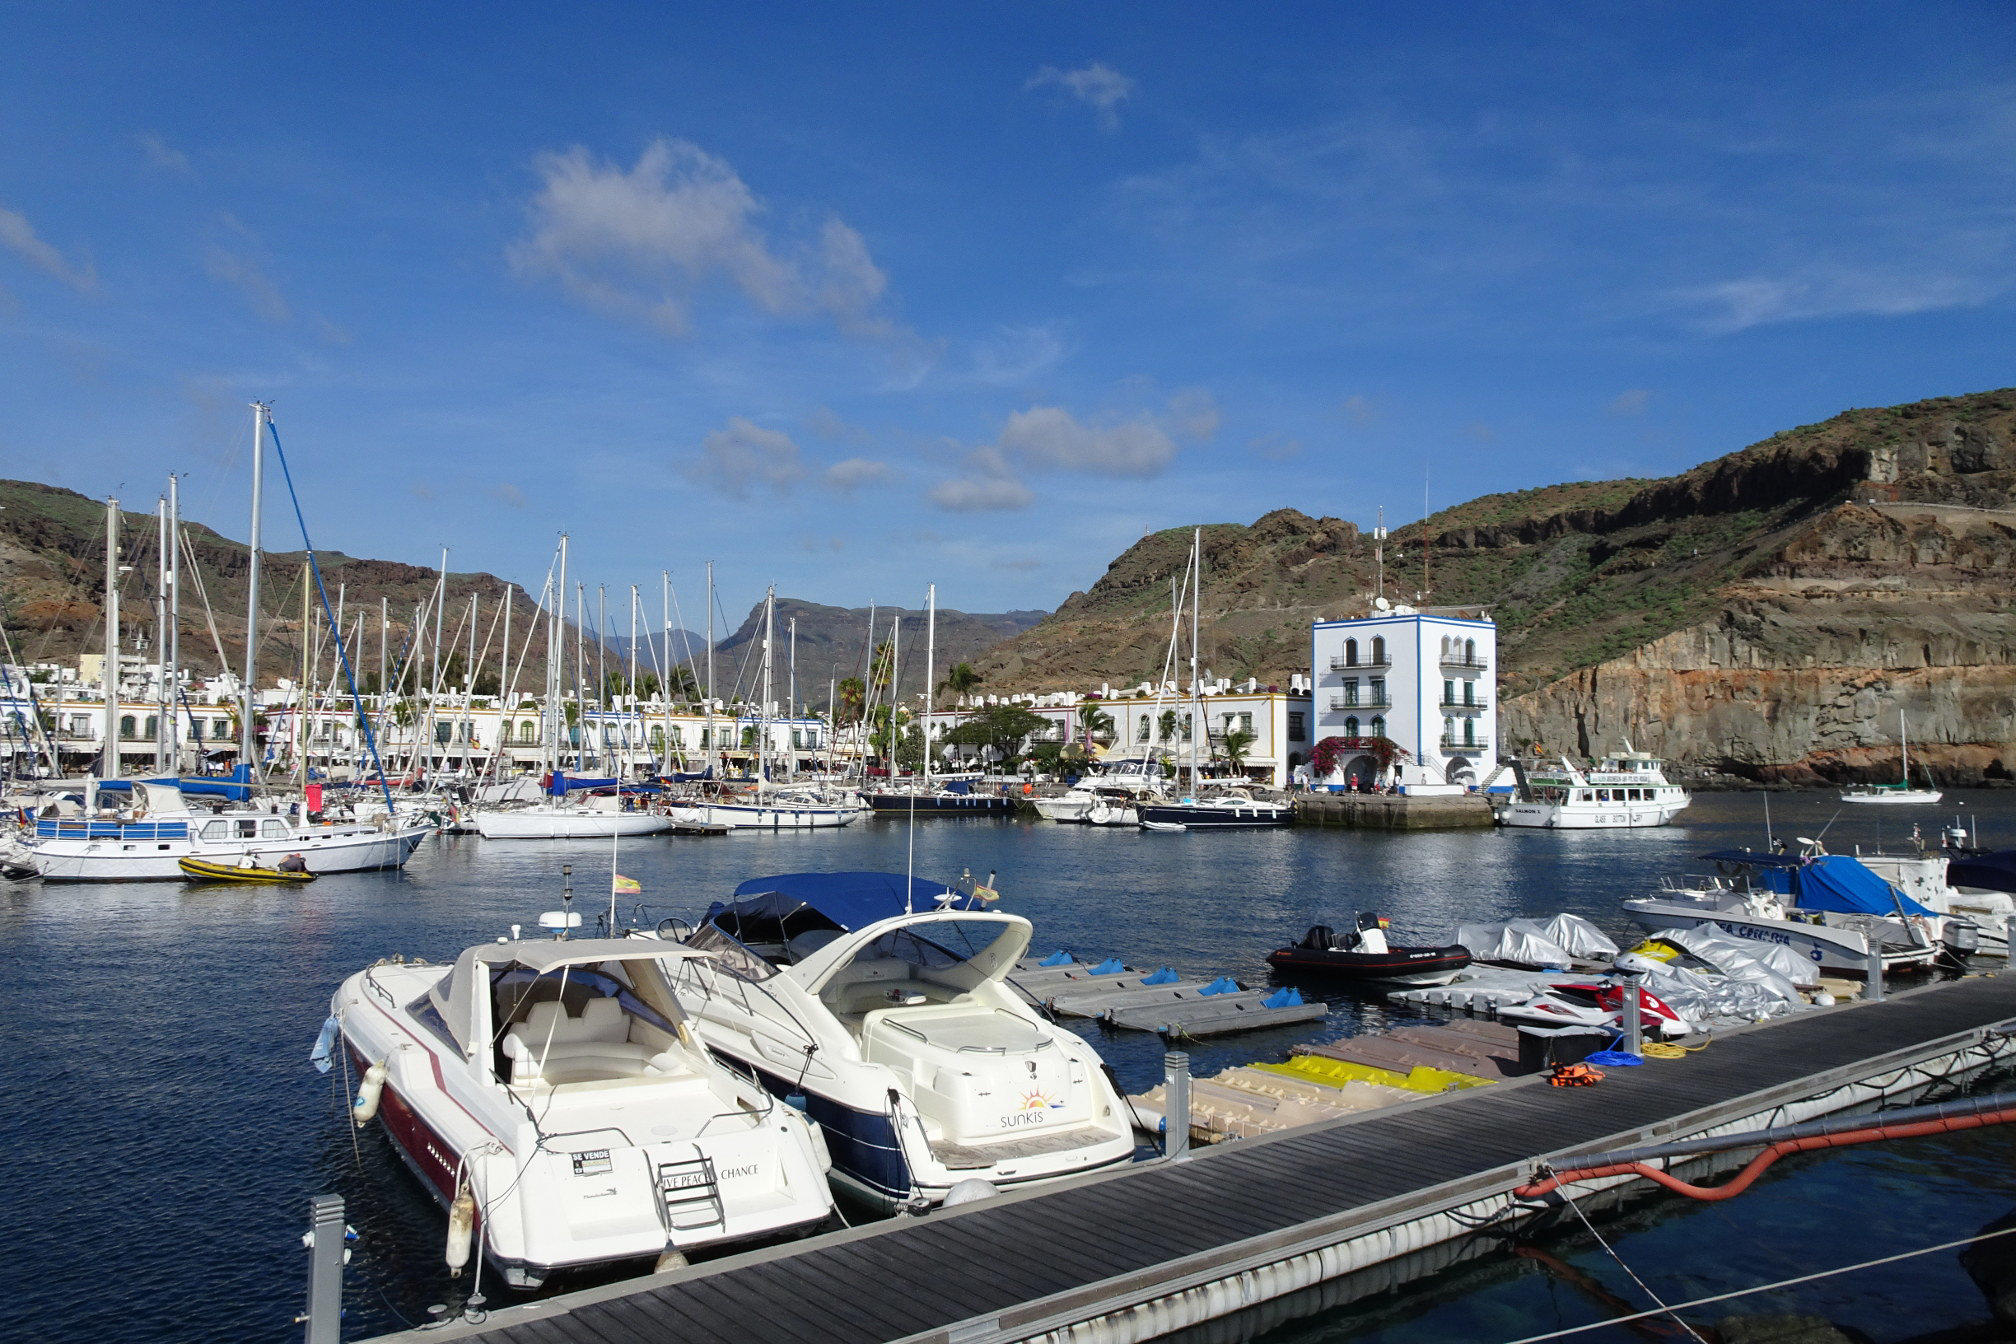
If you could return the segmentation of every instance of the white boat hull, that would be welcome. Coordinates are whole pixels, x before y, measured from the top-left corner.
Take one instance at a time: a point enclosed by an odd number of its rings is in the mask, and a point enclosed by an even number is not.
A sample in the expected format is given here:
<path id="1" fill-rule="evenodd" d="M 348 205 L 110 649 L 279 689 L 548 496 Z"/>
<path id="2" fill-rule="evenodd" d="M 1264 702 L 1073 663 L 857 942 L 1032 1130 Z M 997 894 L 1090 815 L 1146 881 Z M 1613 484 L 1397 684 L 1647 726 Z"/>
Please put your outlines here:
<path id="1" fill-rule="evenodd" d="M 782 830 L 835 828 L 851 824 L 860 814 L 858 809 L 838 805 L 822 806 L 741 804 L 714 804 L 674 805 L 670 814 L 679 824 L 698 825 L 724 825 L 734 829 Z"/>
<path id="2" fill-rule="evenodd" d="M 310 873 L 325 874 L 402 867 L 431 828 L 411 827 L 387 832 L 366 831 L 317 837 L 311 827 L 284 838 L 219 843 L 196 840 L 126 840 L 112 839 L 44 841 L 30 847 L 33 864 L 44 881 L 182 881 L 179 861 L 187 857 L 234 864 L 248 856 L 256 866 L 271 867 L 290 855 L 300 854 Z"/>
<path id="3" fill-rule="evenodd" d="M 1926 789 L 1888 789 L 1884 790 L 1843 792 L 1840 796 L 1840 802 L 1867 805 L 1926 805 L 1941 802 L 1943 791 Z"/>
<path id="4" fill-rule="evenodd" d="M 1526 828 L 1565 829 L 1647 828 L 1667 825 L 1687 805 L 1685 801 L 1673 804 L 1656 802 L 1572 804 L 1533 803 L 1513 802 L 1500 811 L 1498 818 L 1501 825 Z"/>
<path id="5" fill-rule="evenodd" d="M 1723 932 L 1745 940 L 1780 944 L 1813 961 L 1823 972 L 1862 977 L 1868 970 L 1868 942 L 1860 931 L 1825 925 L 1755 916 L 1736 910 L 1712 910 L 1686 902 L 1653 899 L 1626 900 L 1622 907 L 1642 927 L 1654 932 L 1664 929 L 1691 929 L 1712 925 Z M 1936 944 L 1907 950 L 1887 950 L 1882 958 L 1885 972 L 1922 970 L 1928 968 L 1938 952 Z"/>
<path id="6" fill-rule="evenodd" d="M 528 808 L 482 813 L 474 819 L 477 832 L 487 839 L 608 839 L 613 837 L 651 835 L 669 830 L 674 823 L 670 817 L 651 813 Z"/>

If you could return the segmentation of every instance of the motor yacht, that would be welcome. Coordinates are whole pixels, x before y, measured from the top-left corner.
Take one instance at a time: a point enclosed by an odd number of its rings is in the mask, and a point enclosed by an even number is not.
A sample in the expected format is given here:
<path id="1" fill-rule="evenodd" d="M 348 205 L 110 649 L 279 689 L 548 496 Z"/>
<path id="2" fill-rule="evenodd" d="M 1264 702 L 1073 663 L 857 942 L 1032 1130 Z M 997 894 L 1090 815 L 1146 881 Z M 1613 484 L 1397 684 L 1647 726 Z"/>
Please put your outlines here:
<path id="1" fill-rule="evenodd" d="M 687 945 L 713 955 L 680 963 L 677 990 L 709 1049 L 799 1105 L 826 1133 L 836 1183 L 876 1207 L 921 1207 L 942 1202 L 955 1184 L 978 1179 L 1000 1189 L 1024 1186 L 1128 1162 L 1134 1150 L 1130 1120 L 1095 1051 L 1078 1036 L 1042 1018 L 1005 981 L 1030 942 L 1030 923 L 941 884 L 887 873 L 800 873 L 751 880 L 711 908 Z"/>
<path id="2" fill-rule="evenodd" d="M 1739 938 L 1785 945 L 1833 975 L 1866 975 L 1872 950 L 1880 950 L 1885 972 L 1928 970 L 1941 949 L 1944 919 L 1850 857 L 1813 852 L 1796 854 L 1746 850 L 1715 851 L 1702 857 L 1718 866 L 1717 876 L 1667 883 L 1656 895 L 1624 900 L 1623 909 L 1648 930 L 1713 926 Z"/>
<path id="3" fill-rule="evenodd" d="M 1629 748 L 1601 760 L 1586 772 L 1563 756 L 1557 763 L 1543 763 L 1525 771 L 1520 795 L 1498 810 L 1498 823 L 1511 827 L 1565 829 L 1663 827 L 1692 802 L 1687 790 L 1666 780 L 1661 759 Z"/>
<path id="4" fill-rule="evenodd" d="M 712 1058 L 699 1043 L 670 986 L 681 969 L 709 959 L 703 952 L 659 941 L 631 939 L 501 941 L 469 947 L 449 966 L 383 961 L 349 978 L 331 1001 L 331 1022 L 359 1096 L 352 1116 L 362 1125 L 377 1117 L 408 1166 L 450 1211 L 449 1263 L 458 1270 L 474 1235 L 484 1256 L 515 1287 L 534 1288 L 559 1269 L 636 1259 L 672 1266 L 694 1250 L 806 1232 L 829 1217 L 832 1198 L 820 1136 L 803 1117 Z"/>
<path id="5" fill-rule="evenodd" d="M 1139 822 L 1182 826 L 1189 830 L 1288 826 L 1294 822 L 1294 804 L 1256 799 L 1248 790 L 1234 788 L 1221 790 L 1199 796 L 1167 800 L 1142 800 L 1134 807 Z"/>

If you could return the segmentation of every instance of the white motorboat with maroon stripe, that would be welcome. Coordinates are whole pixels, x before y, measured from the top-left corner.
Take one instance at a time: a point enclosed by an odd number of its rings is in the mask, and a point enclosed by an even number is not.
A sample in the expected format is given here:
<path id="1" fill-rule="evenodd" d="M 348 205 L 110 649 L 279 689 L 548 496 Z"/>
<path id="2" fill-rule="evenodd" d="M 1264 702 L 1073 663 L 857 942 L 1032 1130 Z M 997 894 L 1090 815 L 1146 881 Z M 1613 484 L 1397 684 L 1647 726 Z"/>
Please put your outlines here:
<path id="1" fill-rule="evenodd" d="M 646 938 L 493 942 L 465 950 L 451 966 L 382 961 L 348 979 L 333 998 L 331 1023 L 359 1091 L 353 1116 L 361 1126 L 377 1116 L 409 1167 L 450 1211 L 449 1264 L 459 1271 L 473 1239 L 512 1286 L 534 1288 L 559 1269 L 634 1260 L 676 1266 L 692 1250 L 806 1232 L 827 1218 L 832 1208 L 824 1147 L 813 1124 L 713 1059 L 698 1043 L 670 987 L 677 967 L 708 959 L 702 952 Z"/>

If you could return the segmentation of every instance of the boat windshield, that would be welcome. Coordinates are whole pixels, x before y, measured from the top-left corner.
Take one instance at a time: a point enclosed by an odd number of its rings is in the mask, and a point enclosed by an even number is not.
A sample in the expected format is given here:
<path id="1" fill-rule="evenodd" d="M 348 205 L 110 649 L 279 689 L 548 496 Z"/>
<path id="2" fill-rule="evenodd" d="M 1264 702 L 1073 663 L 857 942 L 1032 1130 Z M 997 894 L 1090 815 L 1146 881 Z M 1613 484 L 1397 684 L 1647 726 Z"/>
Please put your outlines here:
<path id="1" fill-rule="evenodd" d="M 883 934 L 859 949 L 852 963 L 899 962 L 917 968 L 917 977 L 964 991 L 972 989 L 1006 967 L 1003 959 L 987 955 L 1013 933 L 1012 926 L 991 920 L 963 920 L 950 918 L 909 924 Z"/>
<path id="2" fill-rule="evenodd" d="M 569 966 L 543 972 L 517 965 L 492 972 L 492 1000 L 498 1033 L 525 1019 L 534 1003 L 557 1000 L 563 1004 L 569 1017 L 580 1017 L 585 1003 L 597 998 L 617 998 L 627 1013 L 674 1035 L 672 998 L 649 972 L 638 976 L 636 967 L 624 962 L 612 962 L 594 966 Z"/>

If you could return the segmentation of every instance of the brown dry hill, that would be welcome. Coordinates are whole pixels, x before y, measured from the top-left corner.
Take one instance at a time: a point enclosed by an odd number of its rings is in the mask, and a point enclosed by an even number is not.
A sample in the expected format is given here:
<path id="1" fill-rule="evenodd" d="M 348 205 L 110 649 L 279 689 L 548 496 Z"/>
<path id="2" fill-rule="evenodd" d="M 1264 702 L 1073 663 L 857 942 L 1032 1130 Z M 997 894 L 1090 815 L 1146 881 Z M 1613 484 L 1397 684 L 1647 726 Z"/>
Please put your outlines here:
<path id="1" fill-rule="evenodd" d="M 1685 762 L 1757 776 L 1804 779 L 1894 775 L 1900 710 L 1934 770 L 1952 781 L 2007 778 L 2016 764 L 2016 388 L 1859 411 L 1788 431 L 1669 479 L 1567 484 L 1476 499 L 1395 531 L 1387 543 L 1387 593 L 1414 601 L 1426 564 L 1428 605 L 1488 610 L 1501 626 L 1505 743 L 1541 741 L 1585 751 L 1617 746 L 1624 737 Z M 1307 665 L 1310 620 L 1363 613 L 1373 584 L 1373 547 L 1352 524 L 1281 509 L 1249 525 L 1205 526 L 1204 661 L 1216 673 L 1278 684 Z M 1145 537 L 1046 621 L 990 650 L 979 665 L 994 688 L 1053 689 L 1129 683 L 1160 673 L 1168 643 L 1171 573 L 1181 573 L 1191 534 L 1186 526 Z"/>

